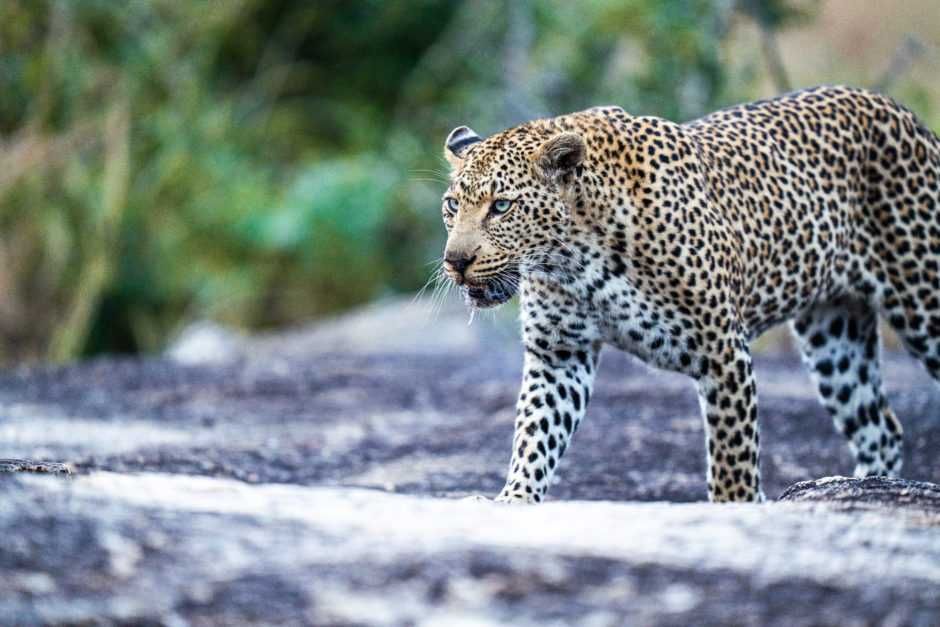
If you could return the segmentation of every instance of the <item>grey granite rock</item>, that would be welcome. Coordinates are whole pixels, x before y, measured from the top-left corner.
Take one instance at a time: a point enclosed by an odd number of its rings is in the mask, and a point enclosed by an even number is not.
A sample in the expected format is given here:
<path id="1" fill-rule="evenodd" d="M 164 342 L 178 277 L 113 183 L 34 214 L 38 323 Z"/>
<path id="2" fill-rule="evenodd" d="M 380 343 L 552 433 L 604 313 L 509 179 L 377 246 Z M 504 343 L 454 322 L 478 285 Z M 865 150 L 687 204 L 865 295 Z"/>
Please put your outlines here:
<path id="1" fill-rule="evenodd" d="M 54 462 L 36 461 L 20 459 L 0 459 L 0 473 L 7 472 L 15 472 L 46 473 L 56 475 L 67 475 L 71 472 L 69 467 L 65 464 Z"/>
<path id="2" fill-rule="evenodd" d="M 498 491 L 508 457 L 521 357 L 505 318 L 477 320 L 468 329 L 465 311 L 444 310 L 433 333 L 451 333 L 450 341 L 414 347 L 424 323 L 405 304 L 392 303 L 328 325 L 260 339 L 238 338 L 221 359 L 189 351 L 186 359 L 101 359 L 65 366 L 0 372 L 0 456 L 7 461 L 42 460 L 72 469 L 70 476 L 32 472 L 0 472 L 0 625 L 81 623 L 238 624 L 573 624 L 936 624 L 940 611 L 940 530 L 937 507 L 940 473 L 940 391 L 916 363 L 902 355 L 888 355 L 885 377 L 890 401 L 905 426 L 905 480 L 816 479 L 851 470 L 852 463 L 795 356 L 766 356 L 757 360 L 765 488 L 770 499 L 784 491 L 782 501 L 759 506 L 705 504 L 703 438 L 693 386 L 681 377 L 651 371 L 617 352 L 605 352 L 590 411 L 561 467 L 562 478 L 543 507 L 519 508 L 461 502 L 458 497 Z M 371 343 L 385 317 L 396 331 Z"/>
<path id="3" fill-rule="evenodd" d="M 877 477 L 858 479 L 842 477 L 828 477 L 819 480 L 800 482 L 787 489 L 780 497 L 780 501 L 804 502 L 821 504 L 831 511 L 879 511 L 895 516 L 920 519 L 924 524 L 940 525 L 940 485 L 932 483 Z"/>

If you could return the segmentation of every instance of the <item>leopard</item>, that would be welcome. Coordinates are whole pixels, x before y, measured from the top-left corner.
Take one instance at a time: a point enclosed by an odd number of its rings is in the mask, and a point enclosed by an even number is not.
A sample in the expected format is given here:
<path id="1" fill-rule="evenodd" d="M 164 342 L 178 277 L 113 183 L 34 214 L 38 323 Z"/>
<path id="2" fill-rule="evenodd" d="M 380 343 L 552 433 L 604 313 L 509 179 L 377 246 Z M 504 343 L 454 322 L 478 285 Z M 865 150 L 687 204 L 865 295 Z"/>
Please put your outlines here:
<path id="1" fill-rule="evenodd" d="M 940 377 L 940 211 L 940 140 L 915 114 L 891 98 L 869 90 L 837 85 L 816 87 L 727 108 L 683 124 L 652 116 L 633 116 L 618 106 L 603 106 L 561 116 L 530 121 L 483 139 L 467 126 L 456 127 L 445 140 L 444 154 L 451 170 L 441 210 L 448 237 L 439 271 L 473 310 L 498 307 L 517 294 L 524 357 L 522 382 L 516 405 L 509 472 L 497 503 L 542 503 L 560 461 L 586 412 L 603 345 L 627 351 L 654 368 L 687 374 L 696 385 L 705 433 L 707 497 L 712 502 L 763 502 L 760 469 L 760 437 L 751 341 L 773 326 L 788 322 L 823 406 L 850 445 L 856 477 L 899 476 L 903 430 L 882 389 L 880 316 L 935 380 Z"/>

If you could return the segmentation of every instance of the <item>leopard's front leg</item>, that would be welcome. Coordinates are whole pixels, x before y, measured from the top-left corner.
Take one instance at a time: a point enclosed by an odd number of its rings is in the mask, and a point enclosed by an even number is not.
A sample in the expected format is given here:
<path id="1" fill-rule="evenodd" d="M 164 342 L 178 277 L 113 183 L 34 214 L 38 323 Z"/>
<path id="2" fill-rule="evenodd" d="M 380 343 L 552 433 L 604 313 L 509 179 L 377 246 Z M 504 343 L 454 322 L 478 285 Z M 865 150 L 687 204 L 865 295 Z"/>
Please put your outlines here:
<path id="1" fill-rule="evenodd" d="M 518 401 L 511 463 L 505 486 L 496 501 L 512 503 L 538 503 L 544 499 L 556 468 L 584 414 L 585 408 L 591 394 L 599 350 L 597 346 L 586 349 L 547 349 L 531 346 L 526 350 L 522 385 Z"/>
<path id="2" fill-rule="evenodd" d="M 764 501 L 760 486 L 759 449 L 759 432 L 757 418 L 757 398 L 751 358 L 745 338 L 732 338 L 718 359 L 713 359 L 707 374 L 698 378 L 698 388 L 706 430 L 708 495 L 710 501 L 718 502 L 735 501 Z"/>

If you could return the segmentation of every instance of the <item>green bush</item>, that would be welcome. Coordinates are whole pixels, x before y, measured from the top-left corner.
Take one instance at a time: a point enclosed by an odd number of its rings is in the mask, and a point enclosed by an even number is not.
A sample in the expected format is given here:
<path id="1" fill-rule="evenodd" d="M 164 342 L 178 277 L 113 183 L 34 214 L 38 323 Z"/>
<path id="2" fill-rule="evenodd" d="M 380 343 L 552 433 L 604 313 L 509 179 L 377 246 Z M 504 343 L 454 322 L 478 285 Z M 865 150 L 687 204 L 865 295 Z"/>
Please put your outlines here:
<path id="1" fill-rule="evenodd" d="M 447 177 L 440 144 L 454 125 L 469 124 L 485 135 L 527 119 L 607 103 L 627 104 L 633 112 L 684 118 L 736 100 L 743 83 L 726 72 L 719 58 L 735 4 L 690 0 L 561 3 L 423 0 L 411 2 L 308 0 L 139 0 L 3 0 L 0 7 L 0 361 L 62 359 L 104 351 L 156 351 L 185 322 L 204 317 L 251 329 L 293 323 L 393 292 L 414 290 L 425 283 L 443 241 L 438 202 Z"/>

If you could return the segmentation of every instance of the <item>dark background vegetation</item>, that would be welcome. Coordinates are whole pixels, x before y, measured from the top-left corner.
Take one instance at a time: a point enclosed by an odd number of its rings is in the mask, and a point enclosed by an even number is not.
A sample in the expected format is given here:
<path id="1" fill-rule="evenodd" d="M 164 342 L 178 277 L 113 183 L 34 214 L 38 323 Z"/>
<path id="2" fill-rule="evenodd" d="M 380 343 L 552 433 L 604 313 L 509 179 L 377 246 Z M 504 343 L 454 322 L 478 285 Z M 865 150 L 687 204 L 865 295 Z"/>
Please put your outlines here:
<path id="1" fill-rule="evenodd" d="M 815 83 L 844 82 L 879 88 L 904 101 L 937 129 L 938 23 L 934 1 L 878 0 L 642 0 L 569 2 L 274 0 L 3 0 L 0 4 L 0 364 L 42 360 L 60 361 L 104 351 L 149 352 L 160 350 L 186 322 L 206 318 L 248 330 L 284 326 L 394 293 L 415 291 L 425 283 L 443 242 L 438 205 L 447 171 L 439 153 L 444 136 L 456 125 L 469 124 L 484 136 L 528 119 L 609 103 L 679 121 L 737 102 Z"/>

